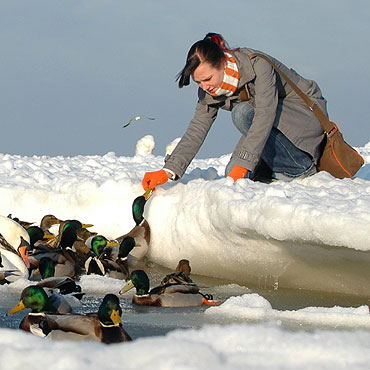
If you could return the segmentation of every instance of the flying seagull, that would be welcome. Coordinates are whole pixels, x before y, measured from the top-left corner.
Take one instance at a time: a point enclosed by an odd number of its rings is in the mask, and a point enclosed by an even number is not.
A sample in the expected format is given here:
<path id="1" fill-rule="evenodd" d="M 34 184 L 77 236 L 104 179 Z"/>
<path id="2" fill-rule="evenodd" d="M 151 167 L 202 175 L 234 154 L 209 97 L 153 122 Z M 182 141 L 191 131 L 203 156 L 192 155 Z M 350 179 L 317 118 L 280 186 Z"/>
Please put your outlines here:
<path id="1" fill-rule="evenodd" d="M 123 126 L 123 128 L 127 127 L 128 126 L 133 122 L 141 119 L 145 119 L 154 120 L 155 118 L 148 117 L 144 116 L 137 116 L 131 119 L 130 120 L 128 123 Z"/>

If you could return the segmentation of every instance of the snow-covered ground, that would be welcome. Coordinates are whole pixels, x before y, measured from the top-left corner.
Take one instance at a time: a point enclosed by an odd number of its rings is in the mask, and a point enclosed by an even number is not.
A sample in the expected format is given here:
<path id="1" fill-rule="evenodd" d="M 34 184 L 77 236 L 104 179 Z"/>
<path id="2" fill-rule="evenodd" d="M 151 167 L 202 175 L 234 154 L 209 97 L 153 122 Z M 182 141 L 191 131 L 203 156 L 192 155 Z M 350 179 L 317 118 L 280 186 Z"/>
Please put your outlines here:
<path id="1" fill-rule="evenodd" d="M 170 182 L 156 189 L 145 209 L 145 216 L 151 227 L 152 236 L 148 259 L 173 270 L 180 258 L 189 258 L 194 273 L 228 280 L 246 286 L 264 282 L 266 287 L 312 289 L 369 296 L 370 228 L 370 143 L 359 149 L 366 162 L 355 179 L 338 180 L 325 173 L 319 173 L 309 178 L 287 183 L 275 182 L 268 185 L 243 179 L 235 183 L 222 175 L 230 155 L 194 161 L 180 182 Z M 77 344 L 47 342 L 18 331 L 0 328 L 0 361 L 8 369 L 52 367 L 84 370 L 93 367 L 105 369 L 137 368 L 160 369 L 246 369 L 287 369 L 368 368 L 370 357 L 369 313 L 367 306 L 348 308 L 335 307 L 327 308 L 313 307 L 295 311 L 277 311 L 261 296 L 245 294 L 229 298 L 222 306 L 207 309 L 203 316 L 212 319 L 230 317 L 237 320 L 235 324 L 206 325 L 198 329 L 178 330 L 161 337 L 137 339 L 133 343 L 107 346 L 94 343 Z M 132 200 L 142 193 L 141 180 L 145 172 L 160 169 L 163 164 L 163 156 L 150 155 L 152 138 L 148 137 L 139 144 L 135 157 L 117 157 L 113 152 L 102 156 L 52 157 L 43 156 L 25 157 L 0 153 L 0 215 L 11 214 L 23 220 L 39 223 L 43 215 L 51 213 L 61 219 L 77 218 L 83 222 L 95 224 L 92 230 L 112 238 L 122 235 L 134 226 L 131 211 Z M 0 287 L 0 303 L 4 301 L 10 287 Z M 317 328 L 311 331 L 297 329 L 297 322 Z M 80 283 L 89 291 L 91 286 L 87 278 Z M 96 291 L 100 293 L 107 288 L 102 283 L 102 290 L 94 281 Z M 110 289 L 117 290 L 122 285 L 111 283 Z M 19 356 L 27 348 L 26 356 Z M 24 282 L 18 282 L 19 290 Z M 295 323 L 293 331 L 288 327 Z M 248 324 L 242 321 L 257 321 Z"/>

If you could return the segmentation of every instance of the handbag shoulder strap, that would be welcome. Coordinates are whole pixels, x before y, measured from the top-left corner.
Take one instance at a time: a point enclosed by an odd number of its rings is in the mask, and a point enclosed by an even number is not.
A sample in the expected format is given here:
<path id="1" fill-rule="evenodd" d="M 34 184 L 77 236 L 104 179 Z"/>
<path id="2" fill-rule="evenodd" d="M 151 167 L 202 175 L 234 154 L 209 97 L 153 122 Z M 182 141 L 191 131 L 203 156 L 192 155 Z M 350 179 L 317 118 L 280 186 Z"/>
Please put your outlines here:
<path id="1" fill-rule="evenodd" d="M 302 91 L 292 80 L 265 55 L 260 53 L 253 53 L 248 55 L 249 59 L 251 59 L 258 56 L 258 57 L 262 58 L 268 62 L 279 74 L 302 99 L 320 122 L 325 132 L 330 136 L 337 130 L 337 126 L 330 121 L 321 109 L 315 102 L 311 100 L 309 96 Z"/>

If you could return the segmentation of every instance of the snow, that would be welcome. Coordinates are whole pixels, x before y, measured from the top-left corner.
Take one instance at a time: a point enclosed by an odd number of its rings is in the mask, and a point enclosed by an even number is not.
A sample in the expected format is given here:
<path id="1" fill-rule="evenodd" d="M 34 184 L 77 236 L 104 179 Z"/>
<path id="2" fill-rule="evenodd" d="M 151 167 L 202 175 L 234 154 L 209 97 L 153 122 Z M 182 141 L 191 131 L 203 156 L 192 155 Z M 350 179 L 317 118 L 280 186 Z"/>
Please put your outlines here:
<path id="1" fill-rule="evenodd" d="M 365 159 L 365 164 L 354 179 L 337 180 L 325 172 L 289 183 L 275 182 L 268 185 L 243 179 L 236 183 L 222 174 L 230 156 L 194 160 L 182 180 L 158 187 L 146 206 L 144 214 L 151 228 L 151 241 L 148 260 L 173 270 L 180 258 L 190 259 L 193 273 L 224 279 L 246 287 L 264 279 L 266 286 L 321 290 L 327 292 L 368 294 L 370 235 L 369 231 L 370 211 L 370 143 L 358 149 Z M 309 307 L 294 311 L 273 309 L 270 303 L 260 295 L 245 293 L 228 298 L 221 306 L 207 308 L 202 314 L 206 321 L 212 319 L 215 324 L 206 323 L 197 329 L 177 329 L 164 336 L 140 338 L 132 342 L 108 346 L 94 343 L 49 342 L 19 331 L 0 328 L 0 357 L 8 370 L 26 367 L 30 370 L 46 367 L 86 370 L 90 368 L 129 369 L 282 369 L 368 368 L 370 356 L 370 319 L 368 307 Z M 134 157 L 121 157 L 112 152 L 99 156 L 54 157 L 42 156 L 25 157 L 0 153 L 0 214 L 6 216 L 10 213 L 19 219 L 39 223 L 43 215 L 51 213 L 61 219 L 77 219 L 95 226 L 90 229 L 112 239 L 131 230 L 134 225 L 131 213 L 132 200 L 142 193 L 141 181 L 145 172 L 162 168 L 164 157 L 150 154 L 155 144 L 153 136 L 139 140 Z M 104 294 L 108 290 L 115 293 L 123 286 L 120 281 L 103 277 L 85 276 L 79 282 L 87 294 Z M 29 282 L 20 279 L 8 286 L 0 286 L 0 306 L 4 307 L 11 294 L 19 293 Z M 18 356 L 26 349 L 27 356 Z"/>

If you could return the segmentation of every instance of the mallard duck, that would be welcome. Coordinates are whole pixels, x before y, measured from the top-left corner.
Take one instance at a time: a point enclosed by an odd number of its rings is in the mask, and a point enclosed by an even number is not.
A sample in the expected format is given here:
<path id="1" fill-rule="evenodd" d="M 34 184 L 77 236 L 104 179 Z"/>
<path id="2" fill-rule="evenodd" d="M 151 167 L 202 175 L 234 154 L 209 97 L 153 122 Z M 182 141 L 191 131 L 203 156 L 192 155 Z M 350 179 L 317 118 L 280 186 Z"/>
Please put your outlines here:
<path id="1" fill-rule="evenodd" d="M 63 221 L 51 214 L 49 214 L 42 217 L 40 224 L 40 228 L 45 232 L 50 233 L 49 229 L 53 226 L 59 224 Z"/>
<path id="2" fill-rule="evenodd" d="M 119 267 L 119 270 L 115 271 L 119 274 L 117 278 L 127 280 L 129 277 L 129 256 L 131 251 L 136 247 L 142 247 L 137 244 L 134 238 L 130 236 L 126 236 L 121 242 L 119 248 L 112 248 L 112 252 L 110 255 L 110 259 L 116 263 Z M 112 277 L 116 276 L 114 272 L 111 272 L 110 276 Z"/>
<path id="3" fill-rule="evenodd" d="M 101 235 L 97 235 L 90 238 L 85 242 L 90 251 L 90 255 L 85 262 L 84 266 L 87 275 L 93 274 L 100 275 L 104 276 L 106 273 L 106 269 L 102 260 L 104 256 L 103 253 L 104 248 L 108 246 L 112 247 L 118 245 L 118 243 L 113 241 L 108 240 L 105 236 Z"/>
<path id="4" fill-rule="evenodd" d="M 72 249 L 72 247 L 77 238 L 77 230 L 83 228 L 94 226 L 92 225 L 86 225 L 77 220 L 69 220 L 61 222 L 59 229 L 59 232 L 56 238 L 51 240 L 51 241 L 48 245 L 38 246 L 38 250 L 33 253 L 33 257 L 39 261 L 43 257 L 48 257 L 52 259 L 55 264 L 55 276 L 66 276 L 73 277 L 80 273 L 79 261 Z"/>
<path id="5" fill-rule="evenodd" d="M 9 244 L 2 234 L 0 234 L 0 250 L 2 258 L 2 268 L 1 266 L 0 271 L 11 271 L 12 273 L 7 275 L 7 281 L 12 282 L 20 278 L 28 279 L 29 275 L 29 270 L 30 264 L 28 258 L 28 254 L 29 244 L 21 235 L 19 244 L 17 248 L 15 248 Z"/>
<path id="6" fill-rule="evenodd" d="M 30 264 L 30 275 L 29 280 L 38 280 L 41 278 L 35 272 L 37 267 L 39 263 L 38 259 L 34 257 L 38 253 L 42 253 L 49 248 L 45 247 L 42 243 L 46 240 L 55 238 L 55 236 L 47 232 L 42 230 L 39 226 L 30 226 L 26 230 L 30 238 L 30 243 L 29 256 L 28 256 Z"/>
<path id="7" fill-rule="evenodd" d="M 60 315 L 44 313 L 36 315 L 28 314 L 28 326 L 24 325 L 21 329 L 31 332 L 36 335 L 46 337 L 53 340 L 98 341 L 106 344 L 123 342 L 132 340 L 129 334 L 124 329 L 120 317 L 122 313 L 118 297 L 113 294 L 107 294 L 104 298 L 99 308 L 97 313 L 79 314 L 72 314 Z"/>
<path id="8" fill-rule="evenodd" d="M 209 300 L 207 296 L 199 292 L 199 287 L 195 284 L 191 283 L 187 284 L 169 284 L 157 286 L 149 291 L 149 279 L 146 273 L 142 270 L 135 270 L 130 274 L 130 278 L 126 285 L 118 293 L 123 294 L 135 287 L 137 293 L 133 296 L 132 303 L 139 305 L 169 307 L 182 307 L 199 306 L 203 304 L 210 305 L 216 305 L 219 303 Z"/>
<path id="9" fill-rule="evenodd" d="M 85 228 L 89 228 L 93 226 L 92 224 L 84 224 L 77 220 L 74 219 L 70 220 L 66 220 L 60 222 L 57 236 L 52 240 L 47 243 L 48 247 L 57 248 L 62 245 L 72 248 L 73 244 L 77 239 L 77 233 L 79 229 Z"/>
<path id="10" fill-rule="evenodd" d="M 12 309 L 8 311 L 7 315 L 13 315 L 27 308 L 31 309 L 31 312 L 26 315 L 22 320 L 19 326 L 20 329 L 30 332 L 32 332 L 32 325 L 30 320 L 33 316 L 37 316 L 44 312 L 47 312 L 61 314 L 68 314 L 72 312 L 72 308 L 68 302 L 59 294 L 51 293 L 47 294 L 43 288 L 38 286 L 28 286 L 22 291 L 20 300 Z"/>
<path id="11" fill-rule="evenodd" d="M 138 197 L 133 201 L 132 208 L 132 213 L 136 226 L 128 233 L 116 238 L 117 242 L 120 244 L 124 238 L 129 237 L 134 238 L 137 245 L 140 245 L 140 248 L 134 248 L 130 253 L 130 255 L 138 259 L 142 259 L 147 253 L 149 248 L 150 240 L 150 228 L 148 223 L 143 216 L 145 204 L 152 194 L 152 190 L 148 189 L 143 195 Z"/>
<path id="12" fill-rule="evenodd" d="M 12 315 L 22 310 L 27 308 L 31 309 L 31 313 L 49 312 L 63 314 L 72 312 L 72 309 L 68 302 L 59 294 L 51 293 L 49 296 L 46 292 L 42 287 L 36 285 L 32 285 L 27 287 L 22 291 L 20 300 L 6 315 Z"/>
<path id="13" fill-rule="evenodd" d="M 171 273 L 165 276 L 162 280 L 160 284 L 160 285 L 173 284 L 193 284 L 193 280 L 189 277 L 191 270 L 190 264 L 189 260 L 185 259 L 181 259 L 178 263 L 174 273 Z"/>
<path id="14" fill-rule="evenodd" d="M 77 240 L 73 243 L 73 250 L 74 250 L 79 261 L 80 266 L 83 267 L 87 259 L 91 254 L 91 250 L 90 248 L 86 243 L 93 237 L 99 234 L 96 232 L 89 231 L 88 229 L 82 228 L 76 231 L 77 236 Z"/>
<path id="15" fill-rule="evenodd" d="M 123 280 L 127 280 L 129 277 L 129 259 L 128 261 L 129 254 L 137 245 L 134 238 L 128 236 L 123 239 L 120 244 L 119 247 L 107 248 L 104 249 L 102 255 L 101 255 L 104 266 L 106 272 L 105 275 L 114 278 Z"/>
<path id="16" fill-rule="evenodd" d="M 85 264 L 85 269 L 87 274 L 96 274 L 121 279 L 127 279 L 129 273 L 128 271 L 127 256 L 131 250 L 135 247 L 135 240 L 131 237 L 124 238 L 117 249 L 118 243 L 114 241 L 110 241 L 100 234 L 91 239 L 91 248 L 95 255 L 88 258 Z"/>
<path id="17" fill-rule="evenodd" d="M 55 236 L 46 231 L 44 231 L 41 227 L 37 226 L 29 226 L 26 230 L 30 238 L 30 246 L 31 250 L 38 247 L 35 244 L 40 241 L 49 239 L 53 239 L 56 237 Z"/>
<path id="18" fill-rule="evenodd" d="M 79 299 L 83 297 L 84 293 L 81 292 L 81 287 L 70 277 L 64 276 L 54 276 L 55 272 L 55 265 L 51 258 L 47 257 L 40 258 L 38 269 L 41 276 L 41 280 L 35 285 L 48 289 L 57 290 L 60 294 L 65 295 L 70 294 L 75 297 Z"/>

